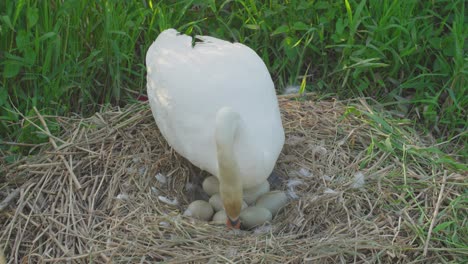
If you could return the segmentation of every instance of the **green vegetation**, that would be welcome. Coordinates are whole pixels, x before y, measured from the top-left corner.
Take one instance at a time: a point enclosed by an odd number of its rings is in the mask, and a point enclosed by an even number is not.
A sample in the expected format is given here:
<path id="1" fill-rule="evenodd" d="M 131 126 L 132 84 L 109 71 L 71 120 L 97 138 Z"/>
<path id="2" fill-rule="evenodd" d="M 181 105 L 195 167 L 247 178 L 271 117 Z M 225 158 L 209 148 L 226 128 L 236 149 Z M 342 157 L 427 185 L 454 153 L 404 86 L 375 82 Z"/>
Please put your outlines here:
<path id="1" fill-rule="evenodd" d="M 454 138 L 463 145 L 466 141 L 468 99 L 466 79 L 468 67 L 466 38 L 468 34 L 464 1 L 435 0 L 431 1 L 382 1 L 378 0 L 358 1 L 347 0 L 339 1 L 251 1 L 246 0 L 224 1 L 95 1 L 83 0 L 55 1 L 9 0 L 0 2 L 0 136 L 8 141 L 36 143 L 44 140 L 29 123 L 23 121 L 18 112 L 34 117 L 33 106 L 46 115 L 66 115 L 74 111 L 85 115 L 95 112 L 103 103 L 124 104 L 145 91 L 145 52 L 161 30 L 172 27 L 188 34 L 207 34 L 228 40 L 242 42 L 254 49 L 265 61 L 279 90 L 288 85 L 302 85 L 305 90 L 347 98 L 368 95 L 405 116 L 420 120 L 425 127 L 443 140 Z M 10 150 L 19 151 L 17 145 Z"/>

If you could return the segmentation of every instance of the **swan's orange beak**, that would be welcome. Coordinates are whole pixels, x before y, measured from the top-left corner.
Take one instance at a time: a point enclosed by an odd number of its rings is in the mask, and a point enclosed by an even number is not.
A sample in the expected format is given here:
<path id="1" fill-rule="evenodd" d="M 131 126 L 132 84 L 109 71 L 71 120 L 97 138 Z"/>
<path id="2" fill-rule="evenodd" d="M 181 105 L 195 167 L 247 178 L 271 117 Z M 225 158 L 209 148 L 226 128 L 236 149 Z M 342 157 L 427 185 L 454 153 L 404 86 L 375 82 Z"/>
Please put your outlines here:
<path id="1" fill-rule="evenodd" d="M 237 220 L 231 220 L 228 216 L 227 219 L 226 224 L 228 228 L 239 229 L 240 229 L 240 218 L 237 218 Z"/>

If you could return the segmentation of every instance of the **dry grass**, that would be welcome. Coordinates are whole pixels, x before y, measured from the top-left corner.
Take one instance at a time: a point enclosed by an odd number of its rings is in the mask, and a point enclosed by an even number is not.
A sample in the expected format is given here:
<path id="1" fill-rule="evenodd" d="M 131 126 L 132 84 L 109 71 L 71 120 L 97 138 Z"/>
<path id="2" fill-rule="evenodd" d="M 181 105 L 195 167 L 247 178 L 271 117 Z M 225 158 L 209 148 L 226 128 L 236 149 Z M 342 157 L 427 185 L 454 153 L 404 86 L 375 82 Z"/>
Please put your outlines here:
<path id="1" fill-rule="evenodd" d="M 467 260 L 466 233 L 461 226 L 456 241 L 439 224 L 449 221 L 466 225 L 466 212 L 462 211 L 466 200 L 466 175 L 442 164 L 434 164 L 406 149 L 421 149 L 434 143 L 412 133 L 408 122 L 396 126 L 400 141 L 405 142 L 402 153 L 398 151 L 398 144 L 393 143 L 393 151 L 384 151 L 379 145 L 388 141 L 385 134 L 368 115 L 373 113 L 363 100 L 351 102 L 296 100 L 281 97 L 280 101 L 287 140 L 275 170 L 283 182 L 278 187 L 287 190 L 292 197 L 297 195 L 271 223 L 251 231 L 228 231 L 224 228 L 181 216 L 181 212 L 195 196 L 185 189 L 206 174 L 195 168 L 171 149 L 159 133 L 147 104 L 135 104 L 123 109 L 111 109 L 87 118 L 37 117 L 43 132 L 50 137 L 50 145 L 41 147 L 39 154 L 6 167 L 6 180 L 0 184 L 0 201 L 16 191 L 0 210 L 1 229 L 0 246 L 10 263 L 72 262 L 95 263 L 151 263 L 159 260 L 168 263 L 216 263 L 220 262 L 261 263 L 358 263 L 457 262 Z M 51 136 L 45 124 L 56 121 L 64 132 L 60 137 Z M 159 172 L 169 180 L 163 184 L 154 177 Z M 172 204 L 159 200 L 160 195 L 178 203 Z M 360 172 L 364 177 L 364 186 L 358 176 Z"/>

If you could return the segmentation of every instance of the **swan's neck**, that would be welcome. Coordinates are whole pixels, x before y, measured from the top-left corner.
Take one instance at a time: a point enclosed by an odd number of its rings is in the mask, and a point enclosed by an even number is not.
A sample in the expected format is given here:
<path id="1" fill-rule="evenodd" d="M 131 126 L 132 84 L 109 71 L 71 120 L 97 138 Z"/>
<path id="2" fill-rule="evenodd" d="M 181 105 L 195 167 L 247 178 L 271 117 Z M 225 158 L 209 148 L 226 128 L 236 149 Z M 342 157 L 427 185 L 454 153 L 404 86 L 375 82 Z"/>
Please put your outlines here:
<path id="1" fill-rule="evenodd" d="M 215 132 L 218 166 L 218 175 L 220 183 L 220 193 L 225 209 L 227 216 L 234 220 L 238 218 L 241 210 L 242 200 L 242 184 L 238 165 L 234 153 L 234 141 L 240 127 L 240 115 L 229 108 L 226 107 L 219 110 L 216 117 L 216 128 Z"/>

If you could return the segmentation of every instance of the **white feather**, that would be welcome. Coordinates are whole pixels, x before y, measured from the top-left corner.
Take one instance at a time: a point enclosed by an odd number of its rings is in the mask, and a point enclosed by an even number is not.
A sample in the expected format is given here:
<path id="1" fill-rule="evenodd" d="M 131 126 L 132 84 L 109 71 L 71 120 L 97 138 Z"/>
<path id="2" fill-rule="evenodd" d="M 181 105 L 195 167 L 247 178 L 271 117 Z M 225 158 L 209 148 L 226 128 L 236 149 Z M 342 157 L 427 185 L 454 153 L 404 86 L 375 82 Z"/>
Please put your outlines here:
<path id="1" fill-rule="evenodd" d="M 283 94 L 295 94 L 299 93 L 300 89 L 300 86 L 289 86 L 285 87 L 285 88 L 283 92 Z"/>
<path id="2" fill-rule="evenodd" d="M 121 193 L 117 195 L 116 198 L 116 199 L 121 200 L 128 200 L 129 198 L 129 196 L 128 195 L 124 193 Z"/>
<path id="3" fill-rule="evenodd" d="M 158 198 L 160 201 L 169 205 L 178 205 L 178 201 L 177 198 L 174 198 L 172 201 L 170 198 L 163 196 L 158 196 Z"/>
<path id="4" fill-rule="evenodd" d="M 164 174 L 158 173 L 155 176 L 156 180 L 162 184 L 163 184 L 167 183 L 167 179 L 166 176 L 162 175 Z"/>
<path id="5" fill-rule="evenodd" d="M 311 177 L 313 176 L 311 172 L 307 169 L 305 168 L 301 168 L 298 172 L 298 174 L 304 177 Z"/>
<path id="6" fill-rule="evenodd" d="M 363 187 L 365 183 L 365 177 L 363 173 L 361 172 L 356 172 L 354 176 L 354 181 L 352 185 L 353 188 L 358 189 Z"/>
<path id="7" fill-rule="evenodd" d="M 294 200 L 299 198 L 300 197 L 296 194 L 295 190 L 294 186 L 295 187 L 304 183 L 302 180 L 296 179 L 290 179 L 289 181 L 288 179 L 287 185 L 288 189 L 286 193 L 289 198 Z"/>

